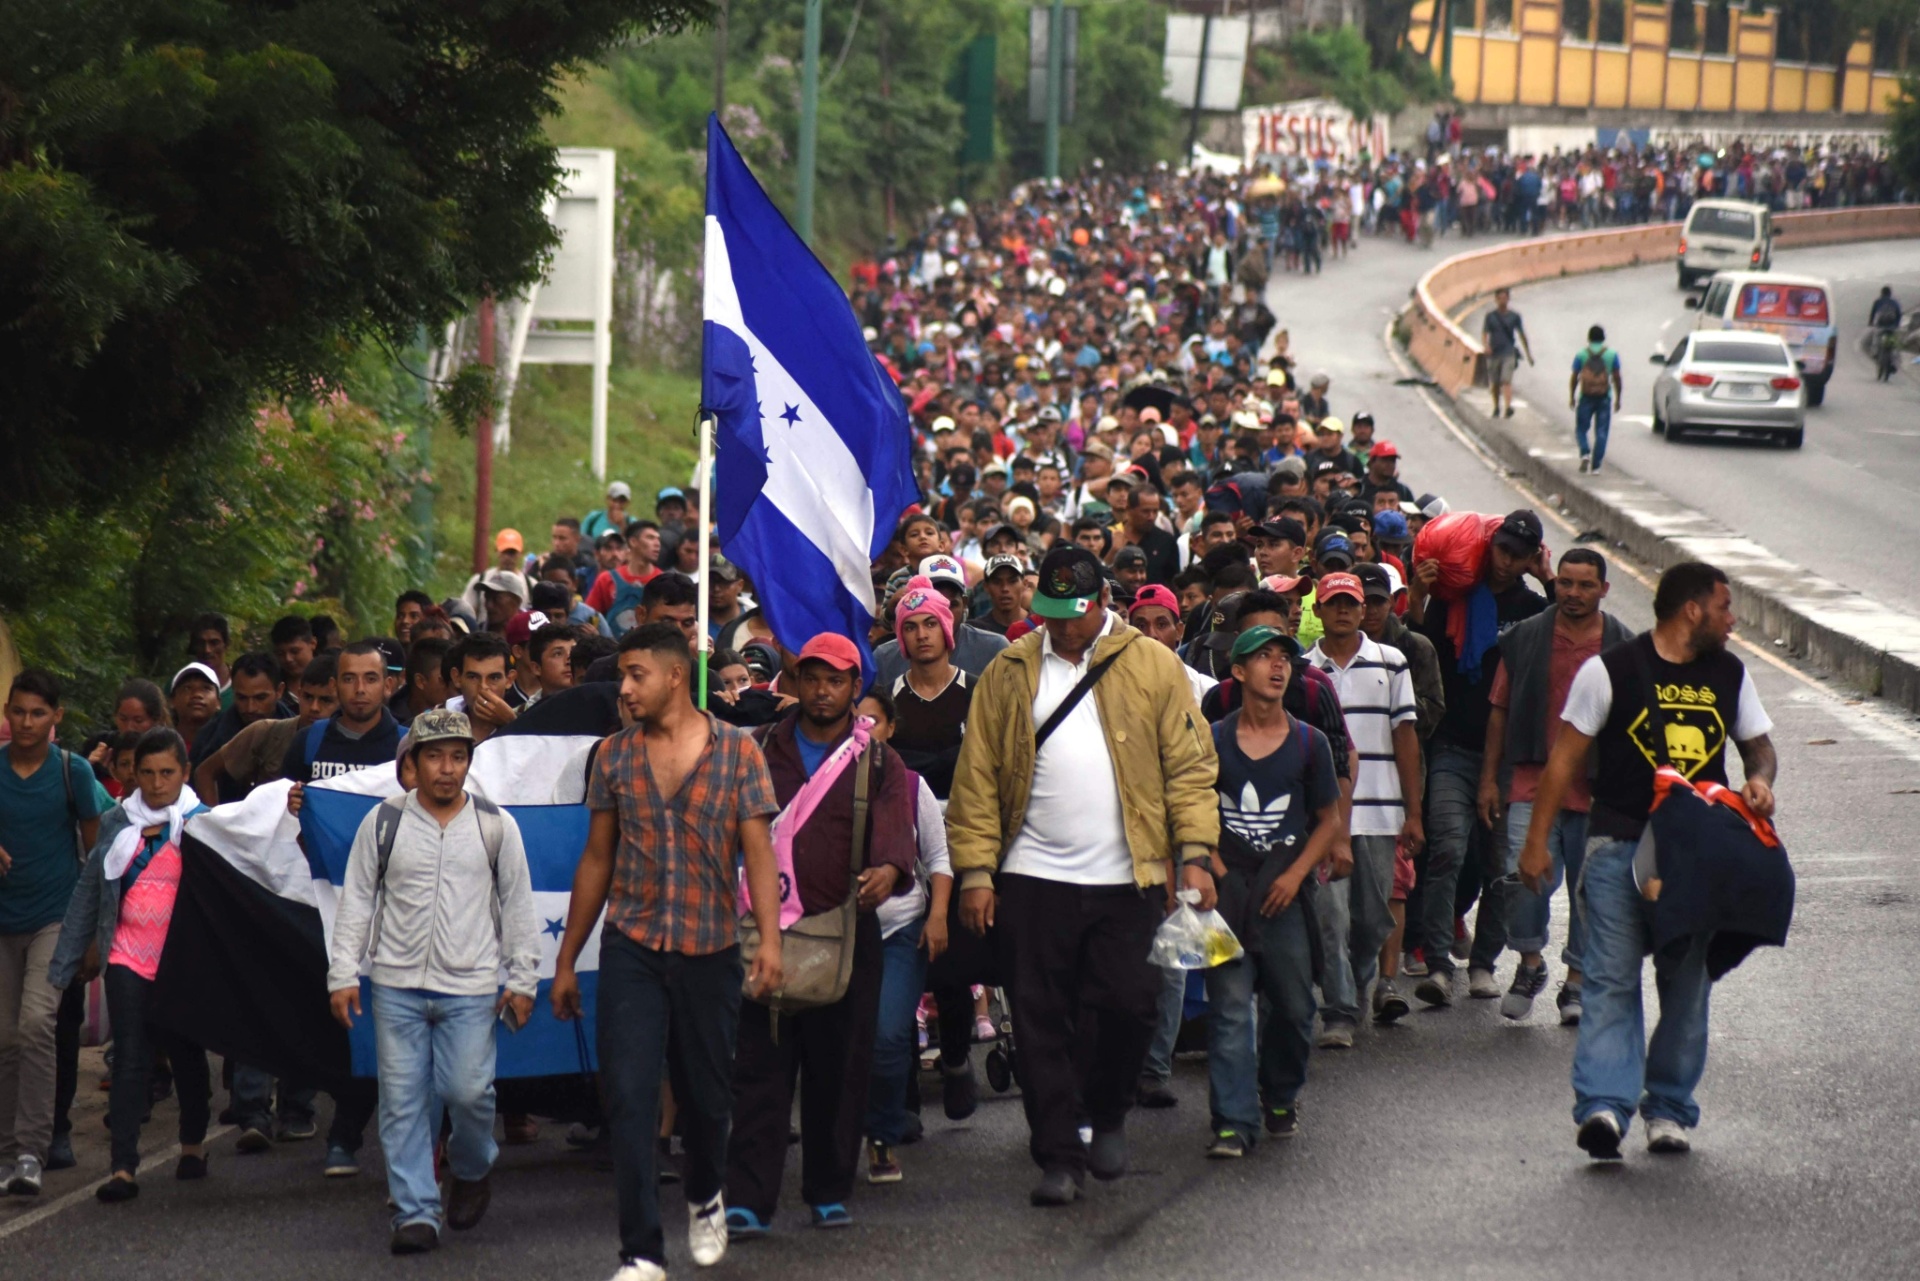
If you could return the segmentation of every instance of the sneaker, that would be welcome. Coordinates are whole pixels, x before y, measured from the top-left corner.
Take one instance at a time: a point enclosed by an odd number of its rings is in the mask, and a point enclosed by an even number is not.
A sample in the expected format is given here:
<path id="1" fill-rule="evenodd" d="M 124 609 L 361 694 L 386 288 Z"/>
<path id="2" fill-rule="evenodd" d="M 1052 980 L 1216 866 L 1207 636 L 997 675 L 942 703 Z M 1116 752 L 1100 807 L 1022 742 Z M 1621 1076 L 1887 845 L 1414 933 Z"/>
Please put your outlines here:
<path id="1" fill-rule="evenodd" d="M 1581 984 L 1563 982 L 1559 989 L 1556 999 L 1560 1023 L 1564 1026 L 1576 1026 L 1580 1023 L 1583 1013 Z"/>
<path id="2" fill-rule="evenodd" d="M 889 1145 L 877 1141 L 869 1142 L 869 1160 L 867 1180 L 870 1184 L 889 1184 L 903 1182 L 902 1167 L 892 1153 Z"/>
<path id="3" fill-rule="evenodd" d="M 1137 1087 L 1136 1096 L 1136 1106 L 1152 1110 L 1162 1110 L 1177 1107 L 1179 1100 L 1166 1081 L 1148 1085 L 1144 1082 Z"/>
<path id="4" fill-rule="evenodd" d="M 667 1273 L 664 1267 L 649 1260 L 639 1259 L 625 1259 L 610 1281 L 665 1281 Z"/>
<path id="5" fill-rule="evenodd" d="M 328 1148 L 323 1169 L 324 1176 L 330 1178 L 353 1177 L 361 1173 L 356 1154 L 339 1145 L 332 1145 Z"/>
<path id="6" fill-rule="evenodd" d="M 941 1066 L 943 1093 L 943 1110 L 949 1120 L 959 1121 L 969 1118 L 977 1108 L 978 1098 L 977 1080 L 970 1060 L 957 1069 L 948 1067 L 943 1060 Z"/>
<path id="7" fill-rule="evenodd" d="M 42 1189 L 43 1168 L 40 1159 L 35 1155 L 22 1153 L 19 1157 L 12 1173 L 5 1184 L 4 1190 L 9 1194 L 27 1196 L 37 1195 Z"/>
<path id="8" fill-rule="evenodd" d="M 1391 1024 L 1410 1013 L 1410 1004 L 1397 990 L 1392 981 L 1382 978 L 1376 986 L 1372 1001 L 1374 1023 L 1383 1025 Z"/>
<path id="9" fill-rule="evenodd" d="M 140 1190 L 138 1184 L 130 1178 L 126 1179 L 111 1177 L 96 1189 L 96 1198 L 103 1203 L 120 1203 L 137 1198 Z"/>
<path id="10" fill-rule="evenodd" d="M 1206 1151 L 1206 1158 L 1215 1160 L 1236 1159 L 1246 1156 L 1249 1152 L 1250 1146 L 1245 1138 L 1234 1130 L 1221 1130 Z"/>
<path id="11" fill-rule="evenodd" d="M 729 1237 L 723 1195 L 717 1194 L 704 1205 L 689 1204 L 689 1243 L 691 1254 L 697 1266 L 710 1267 L 720 1262 L 726 1251 Z"/>
<path id="12" fill-rule="evenodd" d="M 1343 1023 L 1332 1023 L 1324 1025 L 1316 1040 L 1316 1047 L 1322 1049 L 1351 1049 L 1353 1045 L 1353 1026 Z"/>
<path id="13" fill-rule="evenodd" d="M 1410 977 L 1425 977 L 1429 972 L 1422 949 L 1417 948 L 1403 955 L 1401 968 L 1402 973 Z"/>
<path id="14" fill-rule="evenodd" d="M 1581 474 L 1586 474 L 1591 470 L 1590 457 L 1583 454 L 1580 458 L 1578 470 Z"/>
<path id="15" fill-rule="evenodd" d="M 236 1151 L 242 1154 L 255 1154 L 267 1151 L 272 1145 L 272 1137 L 262 1127 L 250 1126 L 242 1130 L 236 1142 Z"/>
<path id="16" fill-rule="evenodd" d="M 1596 474 L 1600 473 L 1602 469 L 1602 465 L 1600 461 L 1595 461 L 1590 469 L 1592 474 Z"/>
<path id="17" fill-rule="evenodd" d="M 850 1227 L 852 1222 L 850 1213 L 842 1202 L 809 1207 L 811 1225 L 817 1229 L 840 1229 Z"/>
<path id="18" fill-rule="evenodd" d="M 306 1120 L 282 1121 L 277 1138 L 281 1142 L 297 1142 L 311 1139 L 317 1136 L 317 1124 L 311 1118 Z"/>
<path id="19" fill-rule="evenodd" d="M 208 1154 L 194 1155 L 184 1153 L 176 1160 L 175 1180 L 188 1181 L 203 1179 L 208 1176 Z"/>
<path id="20" fill-rule="evenodd" d="M 1494 974 L 1491 970 L 1476 967 L 1469 970 L 1469 981 L 1468 988 L 1470 997 L 1474 999 L 1493 999 L 1499 997 L 1501 993 Z"/>
<path id="21" fill-rule="evenodd" d="M 1270 1107 L 1265 1110 L 1264 1127 L 1268 1135 L 1276 1139 L 1289 1139 L 1295 1137 L 1300 1131 L 1298 1105 L 1291 1107 Z"/>
<path id="22" fill-rule="evenodd" d="M 393 1229 L 390 1240 L 390 1252 L 395 1255 L 408 1255 L 430 1252 L 439 1246 L 439 1234 L 433 1224 L 424 1222 L 410 1222 Z"/>
<path id="23" fill-rule="evenodd" d="M 1623 1134 L 1621 1124 L 1610 1110 L 1603 1108 L 1588 1116 L 1578 1129 L 1576 1142 L 1593 1160 L 1620 1160 L 1620 1144 Z"/>
<path id="24" fill-rule="evenodd" d="M 1669 1118 L 1647 1118 L 1646 1125 L 1647 1148 L 1650 1153 L 1661 1154 L 1683 1154 L 1690 1151 L 1691 1145 L 1684 1126 Z"/>
<path id="25" fill-rule="evenodd" d="M 1453 974 L 1449 971 L 1430 972 L 1414 989 L 1414 996 L 1431 1007 L 1440 1008 L 1450 1007 L 1453 1000 Z"/>
<path id="26" fill-rule="evenodd" d="M 769 1225 L 763 1221 L 752 1211 L 737 1206 L 725 1209 L 724 1216 L 727 1235 L 730 1241 L 742 1241 L 766 1237 L 770 1230 Z"/>
<path id="27" fill-rule="evenodd" d="M 1455 960 L 1463 962 L 1469 960 L 1471 953 L 1471 937 L 1467 929 L 1464 916 L 1457 916 L 1454 925 L 1454 936 L 1451 948 L 1451 955 Z"/>
<path id="28" fill-rule="evenodd" d="M 468 1181 L 454 1177 L 449 1180 L 450 1188 L 446 1203 L 446 1222 L 448 1227 L 455 1230 L 468 1230 L 478 1225 L 490 1204 L 490 1178 L 484 1175 L 480 1180 Z"/>
<path id="29" fill-rule="evenodd" d="M 1124 1176 L 1128 1165 L 1129 1149 L 1124 1126 L 1118 1126 L 1111 1130 L 1095 1133 L 1088 1146 L 1087 1159 L 1089 1172 L 1097 1179 L 1110 1182 Z"/>
<path id="30" fill-rule="evenodd" d="M 1534 1001 L 1544 990 L 1547 980 L 1546 967 L 1544 963 L 1533 966 L 1522 964 L 1518 966 L 1508 991 L 1502 1000 L 1500 1011 L 1503 1017 L 1515 1021 L 1524 1020 L 1530 1015 Z"/>
<path id="31" fill-rule="evenodd" d="M 45 1167 L 49 1172 L 72 1168 L 77 1164 L 73 1150 L 70 1133 L 56 1135 L 52 1138 Z"/>
<path id="32" fill-rule="evenodd" d="M 1041 1181 L 1030 1193 L 1030 1204 L 1036 1207 L 1061 1207 L 1071 1205 L 1083 1195 L 1081 1181 L 1075 1173 L 1062 1169 L 1051 1169 L 1044 1172 Z"/>

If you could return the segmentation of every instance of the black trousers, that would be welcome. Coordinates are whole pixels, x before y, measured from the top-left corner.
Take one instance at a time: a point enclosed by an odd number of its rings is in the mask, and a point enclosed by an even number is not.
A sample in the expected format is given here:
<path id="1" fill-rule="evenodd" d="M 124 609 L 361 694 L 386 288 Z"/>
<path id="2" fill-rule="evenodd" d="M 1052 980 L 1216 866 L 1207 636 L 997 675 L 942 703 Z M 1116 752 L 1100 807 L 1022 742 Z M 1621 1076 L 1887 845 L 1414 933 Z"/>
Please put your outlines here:
<path id="1" fill-rule="evenodd" d="M 728 1152 L 726 1203 L 752 1211 L 764 1222 L 771 1222 L 778 1202 L 796 1084 L 800 1093 L 802 1148 L 802 1198 L 810 1207 L 840 1203 L 850 1198 L 858 1165 L 869 1090 L 869 1076 L 883 970 L 883 943 L 877 916 L 865 911 L 858 916 L 853 968 L 847 995 L 833 1005 L 779 1018 L 776 1040 L 773 1015 L 767 1007 L 751 1000 L 742 1003 L 733 1072 L 733 1120 Z"/>
<path id="2" fill-rule="evenodd" d="M 149 1089 L 156 1047 L 165 1050 L 171 1062 L 180 1109 L 178 1138 L 185 1146 L 204 1142 L 210 1118 L 211 1080 L 205 1050 L 147 1021 L 153 983 L 123 966 L 109 964 L 104 971 L 104 985 L 114 1036 L 115 1054 L 109 1098 L 112 1170 L 133 1173 L 139 1168 L 139 1133 L 150 1106 Z"/>
<path id="3" fill-rule="evenodd" d="M 973 1005 L 970 987 L 977 984 L 990 987 L 1003 985 L 999 964 L 997 930 L 991 929 L 977 936 L 962 923 L 960 913 L 961 893 L 951 894 L 948 918 L 948 949 L 928 969 L 926 983 L 938 1006 L 941 1058 L 944 1065 L 956 1070 L 968 1062 L 973 1033 Z"/>
<path id="4" fill-rule="evenodd" d="M 77 1091 L 79 1053 L 84 1012 L 86 984 L 76 979 L 64 992 L 58 1009 L 55 1030 L 56 1073 L 53 1134 L 56 1138 L 71 1133 L 70 1110 Z"/>
<path id="5" fill-rule="evenodd" d="M 1165 901 L 1163 891 L 1125 886 L 1084 886 L 1003 873 L 998 879 L 996 926 L 1001 952 L 1001 973 L 1011 997 L 1018 1076 L 1029 1126 L 1031 1158 L 1043 1169 L 1083 1173 L 1087 1156 L 1077 1131 L 1083 1115 L 1101 1133 L 1120 1127 L 1131 1105 L 1155 1027 L 1162 973 L 1147 960 Z"/>

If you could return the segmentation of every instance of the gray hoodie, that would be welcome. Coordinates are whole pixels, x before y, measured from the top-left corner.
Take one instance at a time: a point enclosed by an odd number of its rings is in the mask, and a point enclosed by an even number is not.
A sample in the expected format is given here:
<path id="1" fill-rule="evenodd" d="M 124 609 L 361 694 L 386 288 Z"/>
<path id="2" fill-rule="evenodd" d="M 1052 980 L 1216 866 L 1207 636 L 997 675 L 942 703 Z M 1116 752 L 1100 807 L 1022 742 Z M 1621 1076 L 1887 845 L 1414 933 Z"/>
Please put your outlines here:
<path id="1" fill-rule="evenodd" d="M 492 869 L 471 798 L 444 829 L 411 792 L 405 799 L 383 887 L 378 886 L 377 806 L 361 824 L 352 847 L 336 913 L 328 976 L 328 991 L 356 986 L 363 958 L 369 960 L 373 983 L 455 996 L 492 995 L 498 991 L 503 964 L 509 991 L 528 996 L 536 995 L 540 952 L 528 864 L 519 829 L 510 814 L 502 813 L 503 834 L 496 869 Z"/>

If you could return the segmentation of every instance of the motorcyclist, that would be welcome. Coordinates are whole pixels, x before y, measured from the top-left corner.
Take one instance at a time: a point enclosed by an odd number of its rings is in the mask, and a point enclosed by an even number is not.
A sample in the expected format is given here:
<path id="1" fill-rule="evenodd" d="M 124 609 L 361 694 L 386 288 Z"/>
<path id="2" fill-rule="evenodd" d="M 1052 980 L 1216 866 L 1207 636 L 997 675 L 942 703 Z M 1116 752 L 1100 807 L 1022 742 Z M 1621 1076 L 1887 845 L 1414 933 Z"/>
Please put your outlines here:
<path id="1" fill-rule="evenodd" d="M 1890 286 L 1884 286 L 1871 306 L 1869 318 L 1878 380 L 1885 381 L 1892 376 L 1895 368 L 1897 344 L 1896 334 L 1903 316 L 1902 308 L 1894 297 Z"/>

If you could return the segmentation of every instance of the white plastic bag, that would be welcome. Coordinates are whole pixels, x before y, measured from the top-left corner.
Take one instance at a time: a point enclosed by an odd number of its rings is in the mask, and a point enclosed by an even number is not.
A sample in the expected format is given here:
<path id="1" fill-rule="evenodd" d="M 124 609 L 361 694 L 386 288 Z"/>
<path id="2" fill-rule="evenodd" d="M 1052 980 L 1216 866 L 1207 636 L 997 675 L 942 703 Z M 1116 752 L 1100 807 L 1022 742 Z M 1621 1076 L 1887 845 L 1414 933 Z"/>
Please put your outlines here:
<path id="1" fill-rule="evenodd" d="M 1156 930 L 1148 961 L 1164 968 L 1187 970 L 1208 969 L 1240 957 L 1245 951 L 1225 920 L 1216 910 L 1199 911 L 1196 906 L 1200 899 L 1199 890 L 1186 889 L 1178 892 L 1179 905 Z"/>

